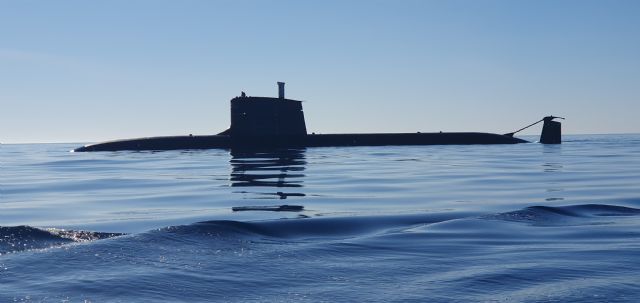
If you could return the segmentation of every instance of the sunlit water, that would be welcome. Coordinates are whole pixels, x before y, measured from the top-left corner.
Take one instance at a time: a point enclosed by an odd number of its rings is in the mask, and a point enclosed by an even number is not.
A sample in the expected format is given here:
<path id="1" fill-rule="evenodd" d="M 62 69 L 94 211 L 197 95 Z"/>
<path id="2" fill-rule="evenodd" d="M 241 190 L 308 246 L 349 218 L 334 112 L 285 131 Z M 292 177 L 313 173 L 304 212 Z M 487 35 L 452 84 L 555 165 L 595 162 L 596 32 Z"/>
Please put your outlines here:
<path id="1" fill-rule="evenodd" d="M 563 145 L 520 144 L 515 145 L 322 148 L 280 151 L 250 152 L 219 150 L 192 151 L 69 153 L 77 144 L 0 145 L 0 302 L 204 302 L 208 301 L 263 302 L 468 302 L 639 302 L 640 294 L 640 135 L 606 135 L 602 136 L 567 136 Z M 295 212 L 233 211 L 238 206 L 274 206 L 301 205 L 305 210 Z"/>

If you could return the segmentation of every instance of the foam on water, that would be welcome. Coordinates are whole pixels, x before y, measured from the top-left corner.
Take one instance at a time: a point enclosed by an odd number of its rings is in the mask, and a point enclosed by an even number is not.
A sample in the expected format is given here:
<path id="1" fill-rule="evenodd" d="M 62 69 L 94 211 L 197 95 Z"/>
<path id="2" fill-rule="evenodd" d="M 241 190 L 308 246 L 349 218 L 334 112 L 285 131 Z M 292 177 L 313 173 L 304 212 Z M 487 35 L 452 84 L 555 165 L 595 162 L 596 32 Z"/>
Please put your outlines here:
<path id="1" fill-rule="evenodd" d="M 85 231 L 77 231 L 51 228 L 43 229 L 26 226 L 16 226 L 14 227 L 0 227 L 0 255 L 7 253 L 17 252 L 25 250 L 42 249 L 61 246 L 65 244 L 79 242 L 87 242 L 122 235 L 118 233 L 105 233 Z"/>

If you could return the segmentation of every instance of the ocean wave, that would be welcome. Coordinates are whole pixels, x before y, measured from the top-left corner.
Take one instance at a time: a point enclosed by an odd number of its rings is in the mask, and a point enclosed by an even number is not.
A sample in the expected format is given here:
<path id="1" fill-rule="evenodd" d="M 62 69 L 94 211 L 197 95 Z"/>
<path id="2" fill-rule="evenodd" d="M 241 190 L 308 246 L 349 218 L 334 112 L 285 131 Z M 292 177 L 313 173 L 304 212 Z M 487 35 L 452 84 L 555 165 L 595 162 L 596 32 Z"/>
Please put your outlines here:
<path id="1" fill-rule="evenodd" d="M 51 228 L 44 229 L 27 226 L 0 227 L 0 255 L 6 253 L 37 249 L 41 249 L 53 247 L 76 242 L 86 242 L 123 235 L 120 233 L 105 233 L 86 231 L 79 231 Z"/>
<path id="2" fill-rule="evenodd" d="M 456 212 L 374 216 L 324 217 L 245 222 L 218 220 L 162 228 L 103 241 L 97 241 L 117 234 L 38 229 L 26 226 L 0 228 L 0 243 L 6 244 L 7 235 L 20 244 L 30 239 L 37 248 L 83 242 L 90 243 L 32 253 L 3 255 L 0 259 L 0 301 L 93 301 L 152 302 L 209 301 L 213 298 L 226 302 L 335 301 L 438 301 L 442 302 L 483 301 L 527 302 L 550 301 L 606 301 L 637 302 L 637 283 L 633 283 L 638 265 L 638 209 L 612 205 L 583 204 L 557 207 L 537 206 L 491 215 Z M 618 224 L 582 226 L 594 220 L 607 220 Z M 555 222 L 548 227 L 540 227 L 540 223 Z"/>
<path id="3" fill-rule="evenodd" d="M 599 204 L 583 204 L 556 207 L 546 206 L 533 206 L 519 210 L 488 215 L 466 212 L 454 212 L 432 213 L 397 215 L 329 217 L 303 218 L 245 222 L 226 220 L 220 220 L 200 222 L 188 225 L 167 227 L 159 231 L 164 232 L 185 235 L 214 235 L 228 237 L 254 236 L 278 238 L 339 238 L 368 236 L 412 229 L 418 226 L 426 226 L 436 224 L 445 224 L 451 221 L 464 219 L 485 220 L 497 220 L 527 223 L 534 225 L 576 225 L 585 224 L 592 225 L 599 219 L 606 221 L 616 220 L 616 217 L 626 217 L 640 215 L 640 209 L 622 206 Z"/>
<path id="4" fill-rule="evenodd" d="M 585 204 L 553 207 L 549 206 L 534 206 L 519 210 L 488 215 L 466 212 L 453 212 L 395 215 L 301 218 L 246 222 L 227 220 L 216 220 L 176 226 L 171 226 L 138 234 L 132 236 L 142 241 L 199 241 L 203 237 L 207 238 L 240 240 L 245 239 L 253 240 L 266 238 L 287 240 L 316 239 L 342 239 L 401 233 L 409 231 L 416 232 L 442 231 L 446 230 L 460 232 L 460 228 L 476 232 L 485 231 L 489 233 L 499 229 L 496 223 L 492 228 L 490 222 L 496 220 L 501 221 L 525 223 L 535 226 L 558 226 L 595 225 L 615 221 L 617 216 L 621 218 L 640 215 L 640 209 L 622 206 L 599 204 Z M 25 226 L 0 227 L 0 254 L 59 246 L 71 243 L 88 242 L 123 235 L 118 233 L 66 230 L 51 228 L 45 229 Z"/>
<path id="5" fill-rule="evenodd" d="M 201 222 L 189 225 L 167 227 L 159 231 L 175 234 L 190 235 L 198 234 L 224 236 L 259 236 L 277 238 L 341 238 L 355 236 L 366 236 L 399 228 L 401 229 L 418 224 L 429 224 L 476 215 L 468 212 L 448 212 L 444 213 L 435 213 L 400 215 L 372 216 L 330 217 L 302 218 L 247 222 L 220 220 Z"/>
<path id="6" fill-rule="evenodd" d="M 630 207 L 601 204 L 583 204 L 579 205 L 559 206 L 554 207 L 548 206 L 533 206 L 520 210 L 485 216 L 482 218 L 491 219 L 495 219 L 508 221 L 525 222 L 542 225 L 550 225 L 574 224 L 582 222 L 586 224 L 591 224 L 599 218 L 622 217 L 640 215 L 640 209 Z"/>

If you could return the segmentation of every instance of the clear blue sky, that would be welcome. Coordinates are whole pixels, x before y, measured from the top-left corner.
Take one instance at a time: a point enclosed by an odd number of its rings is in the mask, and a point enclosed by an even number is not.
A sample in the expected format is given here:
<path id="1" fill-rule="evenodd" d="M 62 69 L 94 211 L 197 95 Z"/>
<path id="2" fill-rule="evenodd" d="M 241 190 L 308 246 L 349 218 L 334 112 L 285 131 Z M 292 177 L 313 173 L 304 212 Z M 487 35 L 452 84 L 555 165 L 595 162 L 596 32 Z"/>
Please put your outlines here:
<path id="1" fill-rule="evenodd" d="M 253 96 L 276 96 L 276 81 L 287 82 L 287 97 L 304 101 L 308 129 L 318 133 L 359 132 L 472 131 L 509 132 L 549 114 L 565 116 L 564 133 L 640 133 L 640 1 L 502 1 L 480 0 L 458 1 L 138 1 L 0 1 L 0 142 L 89 142 L 154 135 L 215 134 L 229 126 L 229 99 L 244 91 Z"/>

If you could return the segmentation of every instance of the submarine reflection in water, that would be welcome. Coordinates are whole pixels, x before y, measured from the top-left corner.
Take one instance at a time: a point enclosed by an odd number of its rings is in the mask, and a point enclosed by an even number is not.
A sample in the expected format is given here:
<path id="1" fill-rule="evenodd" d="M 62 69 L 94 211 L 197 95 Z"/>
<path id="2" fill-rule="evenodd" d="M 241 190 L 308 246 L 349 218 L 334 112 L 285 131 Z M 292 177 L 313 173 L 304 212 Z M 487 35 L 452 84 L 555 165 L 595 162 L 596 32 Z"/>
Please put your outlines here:
<path id="1" fill-rule="evenodd" d="M 261 192 L 239 191 L 237 193 L 254 193 L 263 199 L 285 199 L 289 197 L 304 197 L 305 193 L 295 192 L 290 192 L 292 188 L 299 188 L 303 187 L 303 182 L 305 166 L 307 164 L 305 156 L 306 149 L 278 149 L 258 151 L 252 150 L 242 150 L 232 149 L 230 162 L 232 171 L 230 175 L 231 187 L 244 187 L 249 188 L 253 187 L 278 188 L 272 192 Z"/>

